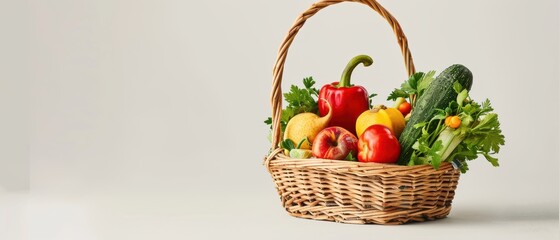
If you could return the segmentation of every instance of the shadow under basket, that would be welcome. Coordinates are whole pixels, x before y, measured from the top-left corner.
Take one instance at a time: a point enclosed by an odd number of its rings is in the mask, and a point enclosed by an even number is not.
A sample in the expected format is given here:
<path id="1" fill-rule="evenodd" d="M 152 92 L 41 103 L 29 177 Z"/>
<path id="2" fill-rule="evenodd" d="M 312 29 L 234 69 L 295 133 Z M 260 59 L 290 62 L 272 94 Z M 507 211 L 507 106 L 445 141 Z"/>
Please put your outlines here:
<path id="1" fill-rule="evenodd" d="M 450 163 L 443 163 L 437 171 L 430 165 L 412 166 L 403 166 L 386 164 L 366 163 L 319 159 L 295 159 L 289 158 L 282 154 L 277 154 L 273 160 L 268 158 L 266 163 L 275 183 L 283 205 L 290 215 L 303 218 L 360 224 L 374 223 L 379 224 L 400 224 L 408 222 L 419 222 L 444 218 L 449 214 L 460 174 Z"/>
<path id="2" fill-rule="evenodd" d="M 323 0 L 314 4 L 297 18 L 280 47 L 273 72 L 274 78 L 271 95 L 272 111 L 272 149 L 266 158 L 264 164 L 272 176 L 284 207 L 292 216 L 310 219 L 362 224 L 370 223 L 381 224 L 400 224 L 408 222 L 418 222 L 443 218 L 449 214 L 460 174 L 450 163 L 446 162 L 436 169 L 429 165 L 411 166 L 318 159 L 293 159 L 283 155 L 283 149 L 278 147 L 281 140 L 280 123 L 282 108 L 282 96 L 281 85 L 285 61 L 289 47 L 306 20 L 325 7 L 342 2 L 355 2 L 365 4 L 381 15 L 390 25 L 401 49 L 408 76 L 416 72 L 406 38 L 398 22 L 390 13 L 374 0 Z"/>

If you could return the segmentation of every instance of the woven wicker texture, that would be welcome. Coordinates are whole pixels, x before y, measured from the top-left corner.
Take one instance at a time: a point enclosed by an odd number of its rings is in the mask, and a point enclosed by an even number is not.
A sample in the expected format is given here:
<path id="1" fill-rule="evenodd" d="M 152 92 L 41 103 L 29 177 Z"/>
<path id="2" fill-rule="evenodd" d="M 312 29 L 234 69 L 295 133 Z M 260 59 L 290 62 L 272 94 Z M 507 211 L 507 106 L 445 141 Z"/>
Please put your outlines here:
<path id="1" fill-rule="evenodd" d="M 351 223 L 401 224 L 406 222 L 431 220 L 446 217 L 450 212 L 451 204 L 460 174 L 448 163 L 444 163 L 437 171 L 428 165 L 418 166 L 402 166 L 386 164 L 366 163 L 320 159 L 292 159 L 284 155 L 282 149 L 277 146 L 281 140 L 280 124 L 282 104 L 281 84 L 284 66 L 289 47 L 306 20 L 325 7 L 342 2 L 357 2 L 369 6 L 387 20 L 393 30 L 401 49 L 408 76 L 416 72 L 405 36 L 398 22 L 390 13 L 374 0 L 324 0 L 314 4 L 297 18 L 280 47 L 273 73 L 274 77 L 271 96 L 272 114 L 272 150 L 265 160 L 265 165 L 272 176 L 285 209 L 293 216 L 304 218 Z"/>

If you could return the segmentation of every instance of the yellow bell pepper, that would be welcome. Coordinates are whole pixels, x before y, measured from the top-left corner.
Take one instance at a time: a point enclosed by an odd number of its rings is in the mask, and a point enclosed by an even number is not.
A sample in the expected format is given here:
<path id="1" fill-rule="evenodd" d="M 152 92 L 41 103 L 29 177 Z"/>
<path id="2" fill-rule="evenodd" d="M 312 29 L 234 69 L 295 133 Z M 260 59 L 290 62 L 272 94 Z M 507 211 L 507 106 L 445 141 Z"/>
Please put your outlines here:
<path id="1" fill-rule="evenodd" d="M 399 137 L 403 130 L 405 126 L 405 120 L 403 115 L 398 109 L 394 108 L 388 108 L 383 105 L 378 105 L 372 109 L 365 111 L 357 118 L 356 123 L 356 132 L 359 136 L 370 126 L 376 124 L 384 125 L 390 129 L 396 137 Z"/>

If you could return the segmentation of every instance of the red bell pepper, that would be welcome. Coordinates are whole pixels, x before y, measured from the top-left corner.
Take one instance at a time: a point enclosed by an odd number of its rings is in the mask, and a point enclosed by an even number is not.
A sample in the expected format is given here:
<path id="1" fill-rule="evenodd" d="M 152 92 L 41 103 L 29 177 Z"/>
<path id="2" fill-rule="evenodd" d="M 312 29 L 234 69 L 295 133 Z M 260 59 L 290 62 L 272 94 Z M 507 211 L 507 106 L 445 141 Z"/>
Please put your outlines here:
<path id="1" fill-rule="evenodd" d="M 325 99 L 331 104 L 332 116 L 329 126 L 340 126 L 351 132 L 355 135 L 356 131 L 355 127 L 356 121 L 360 114 L 369 109 L 369 95 L 364 87 L 352 85 L 350 82 L 351 75 L 355 67 L 361 63 L 365 66 L 370 66 L 373 62 L 370 56 L 363 55 L 359 55 L 350 60 L 342 74 L 341 80 L 338 82 L 333 82 L 322 87 L 319 93 L 319 98 Z M 319 101 L 318 106 L 320 115 L 324 116 L 328 114 L 329 108 L 325 102 L 326 101 Z"/>
<path id="2" fill-rule="evenodd" d="M 393 163 L 397 162 L 401 148 L 398 140 L 389 128 L 388 128 L 383 125 L 376 124 L 368 127 L 359 138 L 358 147 L 358 158 L 359 162 Z"/>

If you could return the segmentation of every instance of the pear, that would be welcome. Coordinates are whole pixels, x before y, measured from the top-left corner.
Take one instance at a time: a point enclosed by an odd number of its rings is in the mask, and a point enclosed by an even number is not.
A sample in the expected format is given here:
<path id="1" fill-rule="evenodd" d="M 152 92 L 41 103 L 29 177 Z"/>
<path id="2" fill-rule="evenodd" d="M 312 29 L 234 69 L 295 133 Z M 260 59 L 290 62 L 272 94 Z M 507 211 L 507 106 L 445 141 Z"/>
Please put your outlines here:
<path id="1" fill-rule="evenodd" d="M 311 144 L 314 140 L 318 133 L 322 130 L 327 127 L 332 115 L 331 106 L 329 102 L 321 98 L 326 102 L 329 110 L 327 115 L 321 117 L 313 113 L 301 113 L 294 116 L 288 123 L 285 130 L 284 135 L 284 140 L 289 139 L 296 143 L 300 143 L 303 139 L 308 138 L 308 141 L 305 141 L 301 144 L 300 149 L 312 149 Z"/>

